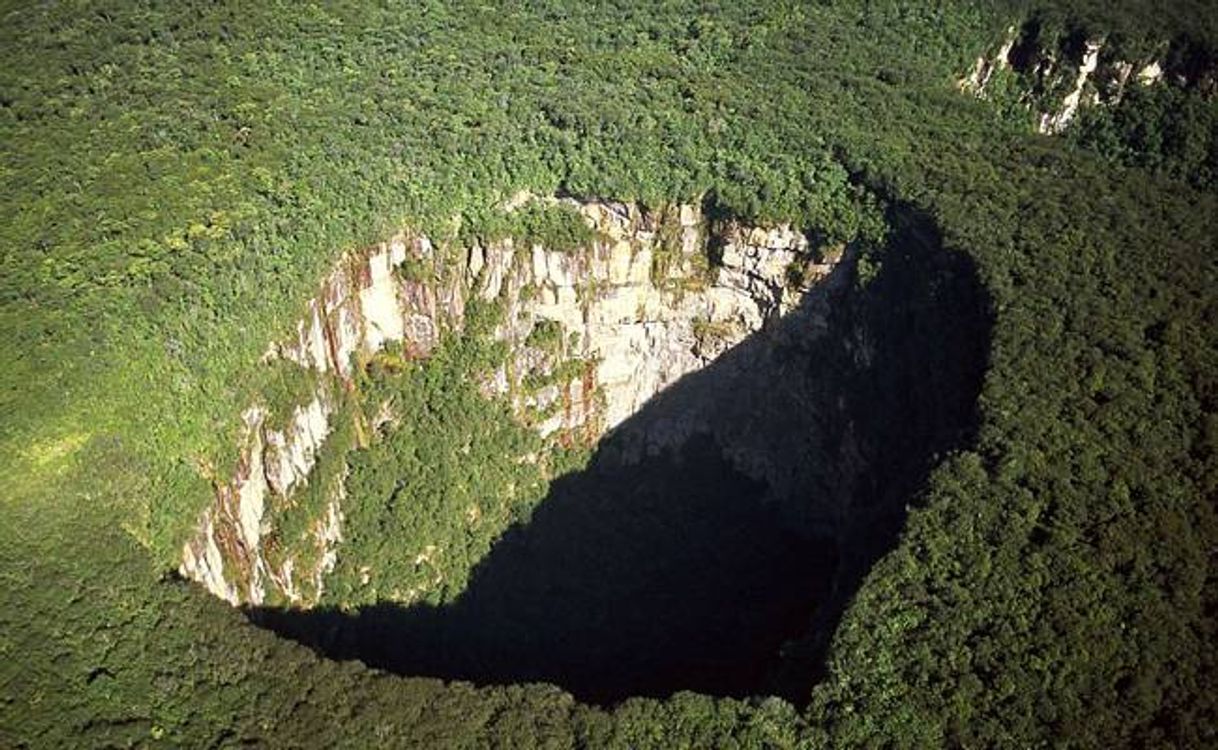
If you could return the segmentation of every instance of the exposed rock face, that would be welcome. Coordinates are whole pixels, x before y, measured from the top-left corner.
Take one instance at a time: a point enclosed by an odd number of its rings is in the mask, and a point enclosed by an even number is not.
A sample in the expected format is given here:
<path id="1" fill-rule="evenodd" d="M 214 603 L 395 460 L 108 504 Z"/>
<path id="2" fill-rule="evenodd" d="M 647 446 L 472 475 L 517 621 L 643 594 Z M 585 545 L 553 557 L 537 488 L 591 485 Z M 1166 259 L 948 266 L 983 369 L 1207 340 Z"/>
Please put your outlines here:
<path id="1" fill-rule="evenodd" d="M 564 333 L 562 357 L 596 362 L 592 377 L 573 378 L 563 394 L 574 406 L 539 423 L 543 434 L 589 426 L 592 437 L 619 424 L 655 394 L 681 376 L 698 369 L 793 305 L 803 292 L 788 286 L 786 271 L 807 258 L 808 241 L 788 226 L 768 229 L 731 227 L 724 230 L 721 266 L 713 271 L 705 266 L 705 229 L 699 209 L 685 205 L 668 217 L 666 229 L 634 207 L 589 202 L 579 208 L 602 239 L 586 252 L 571 254 L 532 247 L 523 262 L 514 262 L 519 251 L 509 243 L 475 252 L 472 267 L 483 266 L 484 282 L 477 293 L 490 300 L 506 293 L 508 323 L 500 335 L 518 346 L 514 362 L 518 381 L 532 369 L 528 354 L 518 347 L 540 321 L 556 322 Z M 538 292 L 526 301 L 520 291 L 530 286 Z M 812 274 L 827 274 L 829 265 L 816 266 Z M 597 393 L 604 402 L 598 411 L 591 402 Z M 504 391 L 508 378 L 496 378 L 499 390 Z M 669 236 L 665 241 L 658 236 L 663 228 Z"/>
<path id="2" fill-rule="evenodd" d="M 1056 112 L 1047 112 L 1042 114 L 1038 128 L 1041 133 L 1050 134 L 1059 133 L 1067 127 L 1076 114 L 1089 81 L 1098 68 L 1099 56 L 1104 43 L 1100 40 L 1086 41 L 1084 55 L 1072 87 L 1062 100 L 1060 107 Z M 1126 79 L 1131 66 L 1127 63 L 1119 63 L 1118 77 Z M 1097 104 L 1099 100 L 1098 93 L 1093 96 Z"/>
<path id="3" fill-rule="evenodd" d="M 1010 56 L 1018 37 L 1017 29 L 1013 26 L 1008 28 L 1005 39 L 992 54 L 984 54 L 978 57 L 972 71 L 966 76 L 957 82 L 957 86 L 962 90 L 980 97 L 984 96 L 995 73 L 1010 66 Z"/>
<path id="4" fill-rule="evenodd" d="M 286 501 L 308 480 L 320 449 L 329 434 L 334 403 L 330 393 L 336 379 L 341 386 L 351 383 L 353 354 L 369 355 L 389 340 L 401 340 L 403 332 L 396 278 L 392 270 L 406 258 L 405 238 L 399 236 L 369 252 L 345 257 L 323 283 L 320 294 L 309 302 L 307 315 L 298 323 L 296 335 L 287 344 L 272 347 L 267 356 L 285 358 L 317 373 L 317 387 L 312 401 L 296 406 L 285 428 L 272 430 L 265 423 L 267 411 L 257 404 L 243 412 L 244 437 L 233 477 L 216 483 L 216 502 L 204 512 L 197 535 L 184 546 L 180 572 L 232 603 L 261 603 L 266 599 L 268 583 L 291 602 L 303 601 L 298 578 L 302 573 L 313 582 L 313 597 L 319 593 L 323 574 L 334 567 L 334 545 L 341 540 L 341 512 L 337 493 L 329 502 L 324 516 L 316 522 L 309 539 L 291 541 L 317 547 L 318 563 L 309 571 L 298 571 L 296 561 L 290 556 L 277 566 L 269 562 L 263 542 L 275 520 L 268 507 Z"/>
<path id="5" fill-rule="evenodd" d="M 261 604 L 271 599 L 307 605 L 317 600 L 342 540 L 342 481 L 327 489 L 327 502 L 301 538 L 275 540 L 276 554 L 268 554 L 267 543 L 276 526 L 276 509 L 291 506 L 297 493 L 310 482 L 319 451 L 330 433 L 338 388 L 353 388 L 355 369 L 389 342 L 400 342 L 408 356 L 427 357 L 445 332 L 461 330 L 470 299 L 498 300 L 505 314 L 494 335 L 508 344 L 508 359 L 494 372 L 481 374 L 487 397 L 508 397 L 520 418 L 557 442 L 594 441 L 681 377 L 698 370 L 795 307 L 831 273 L 841 254 L 815 259 L 806 238 L 791 227 L 711 226 L 697 206 L 683 205 L 650 214 L 636 206 L 604 202 L 574 203 L 598 238 L 587 247 L 571 252 L 520 246 L 510 240 L 469 248 L 437 247 L 426 237 L 401 235 L 373 249 L 345 256 L 323 283 L 290 340 L 271 347 L 267 357 L 289 360 L 313 373 L 317 384 L 313 399 L 297 407 L 284 428 L 269 428 L 263 405 L 254 405 L 244 413 L 245 435 L 234 475 L 216 483 L 216 500 L 200 518 L 196 535 L 184 546 L 181 572 L 232 603 Z M 565 382 L 529 389 L 529 375 L 575 372 Z M 377 414 L 372 421 L 411 416 Z M 410 273 L 400 270 L 409 258 Z"/>
<path id="6" fill-rule="evenodd" d="M 215 505 L 204 514 L 201 531 L 183 550 L 182 572 L 203 583 L 215 594 L 235 604 L 243 600 L 263 601 L 268 580 L 272 581 L 293 601 L 298 600 L 291 561 L 276 571 L 263 556 L 262 539 L 265 533 L 267 502 L 270 495 L 288 497 L 295 486 L 307 480 L 317 450 L 328 434 L 327 410 L 320 396 L 306 406 L 297 409 L 287 429 L 269 430 L 264 423 L 266 412 L 258 407 L 251 407 L 242 415 L 245 437 L 236 473 L 231 481 L 217 487 Z M 237 562 L 249 575 L 244 592 L 224 577 L 225 560 Z M 319 537 L 319 541 L 327 545 L 335 540 Z"/>
<path id="7" fill-rule="evenodd" d="M 352 356 L 357 353 L 368 355 L 380 349 L 385 342 L 400 340 L 405 337 L 398 283 L 393 270 L 407 258 L 406 237 L 399 236 L 367 253 L 359 253 L 345 257 L 323 283 L 320 294 L 309 302 L 309 313 L 298 323 L 296 337 L 281 347 L 273 348 L 280 356 L 321 373 L 336 373 L 346 382 L 352 376 Z M 430 253 L 430 243 L 424 238 L 413 240 L 416 253 Z"/>
<path id="8" fill-rule="evenodd" d="M 1193 56 L 1164 44 L 1151 56 L 1139 59 L 1121 59 L 1120 54 L 1110 50 L 1106 39 L 1100 36 L 1080 40 L 1067 37 L 1047 38 L 1034 20 L 1019 28 L 1009 27 L 1003 40 L 989 52 L 979 56 L 972 70 L 957 82 L 958 89 L 982 98 L 989 98 L 998 75 L 1005 73 L 1016 76 L 1019 82 L 1020 102 L 1037 114 L 1037 129 L 1043 134 L 1059 134 L 1068 128 L 1082 108 L 1088 106 L 1115 106 L 1123 99 L 1131 84 L 1146 86 L 1164 83 L 1197 90 L 1211 96 L 1218 85 L 1218 71 L 1209 63 L 1192 60 Z M 1180 60 L 1169 73 L 1167 59 Z"/>

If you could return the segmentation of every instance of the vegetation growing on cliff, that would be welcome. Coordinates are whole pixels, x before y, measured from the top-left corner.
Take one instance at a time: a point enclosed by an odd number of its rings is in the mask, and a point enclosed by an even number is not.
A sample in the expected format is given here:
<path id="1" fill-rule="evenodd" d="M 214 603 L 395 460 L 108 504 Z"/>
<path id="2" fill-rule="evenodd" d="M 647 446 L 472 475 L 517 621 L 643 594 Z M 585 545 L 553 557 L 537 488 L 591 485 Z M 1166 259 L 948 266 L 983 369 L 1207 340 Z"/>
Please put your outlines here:
<path id="1" fill-rule="evenodd" d="M 509 524 L 525 520 L 545 491 L 545 475 L 536 460 L 542 444 L 536 433 L 517 423 L 505 398 L 487 398 L 479 389 L 479 379 L 492 359 L 494 344 L 482 336 L 449 336 L 426 362 L 409 363 L 403 372 L 366 378 L 361 388 L 366 403 L 384 407 L 391 416 L 369 448 L 352 452 L 347 458 L 350 469 L 346 492 L 357 501 L 348 504 L 338 566 L 328 585 L 326 601 L 343 607 L 383 601 L 445 603 L 464 590 L 470 571 Z M 470 315 L 488 314 L 475 306 Z"/>
<path id="2" fill-rule="evenodd" d="M 498 206 L 490 206 L 481 211 L 465 216 L 459 236 L 462 244 L 469 246 L 476 244 L 484 246 L 495 241 L 510 238 L 520 246 L 527 248 L 540 245 L 552 250 L 567 251 L 586 246 L 594 239 L 592 230 L 575 207 L 564 203 L 552 204 L 531 200 L 524 205 L 507 211 Z"/>
<path id="3" fill-rule="evenodd" d="M 1090 6 L 1078 7 L 1040 7 L 992 43 L 985 57 L 997 67 L 987 73 L 982 94 L 1011 122 L 1032 129 L 1043 115 L 1060 112 L 1064 99 L 1077 85 L 1088 46 L 1097 44 L 1095 64 L 1079 94 L 1077 117 L 1063 135 L 1117 164 L 1159 172 L 1211 191 L 1218 189 L 1214 176 L 1218 163 L 1218 51 L 1214 9 L 1183 3 L 1152 9 L 1152 3 Z M 1006 59 L 994 59 L 1001 43 Z"/>
<path id="4" fill-rule="evenodd" d="M 1216 744 L 1214 498 L 1218 488 L 1215 197 L 1176 178 L 1197 181 L 1194 145 L 1123 155 L 1129 128 L 1082 130 L 1091 145 L 1133 166 L 1125 172 L 1067 141 L 1036 138 L 950 85 L 1029 5 L 886 2 L 537 5 L 504 8 L 445 3 L 3 5 L 0 38 L 0 359 L 0 508 L 0 744 L 15 746 L 239 744 L 614 747 L 1022 745 L 1207 747 Z M 444 237 L 455 215 L 498 204 L 521 188 L 658 203 L 712 193 L 737 215 L 794 221 L 848 239 L 861 231 L 868 191 L 909 202 L 933 217 L 947 246 L 971 257 L 993 303 L 993 337 L 975 447 L 944 458 L 916 498 L 900 544 L 869 574 L 831 642 L 825 673 L 801 701 L 716 699 L 689 694 L 593 710 L 544 685 L 474 687 L 372 673 L 355 664 L 330 662 L 247 624 L 239 614 L 166 573 L 210 492 L 197 464 L 229 462 L 260 355 L 291 326 L 336 251 L 382 239 L 406 221 Z M 1075 3 L 1056 6 L 1155 40 L 1188 32 L 1213 48 L 1214 8 L 1206 3 Z"/>

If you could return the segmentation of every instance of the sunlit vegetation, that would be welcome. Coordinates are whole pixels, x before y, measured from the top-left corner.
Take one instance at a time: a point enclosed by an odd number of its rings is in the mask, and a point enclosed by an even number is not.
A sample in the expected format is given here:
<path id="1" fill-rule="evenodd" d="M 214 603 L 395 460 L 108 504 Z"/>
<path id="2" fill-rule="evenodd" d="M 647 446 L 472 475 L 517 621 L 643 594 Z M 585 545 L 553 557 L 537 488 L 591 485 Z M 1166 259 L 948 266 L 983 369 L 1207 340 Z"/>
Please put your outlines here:
<path id="1" fill-rule="evenodd" d="M 510 524 L 525 520 L 545 490 L 545 474 L 536 461 L 542 445 L 536 434 L 517 423 L 504 399 L 487 399 L 480 391 L 476 373 L 485 365 L 489 343 L 477 336 L 452 337 L 424 364 L 411 364 L 407 372 L 372 379 L 364 385 L 365 399 L 399 416 L 381 427 L 381 436 L 369 447 L 349 455 L 350 475 L 345 485 L 354 502 L 348 504 L 344 545 L 326 600 L 346 607 L 383 601 L 443 603 L 463 591 L 471 569 L 489 550 L 491 545 Z"/>
<path id="2" fill-rule="evenodd" d="M 592 230 L 576 209 L 568 204 L 550 204 L 531 201 L 524 206 L 506 211 L 501 207 L 489 207 L 485 210 L 465 217 L 461 228 L 460 239 L 464 245 L 484 244 L 509 238 L 525 248 L 540 245 L 553 250 L 568 251 L 587 246 L 594 238 Z"/>
<path id="3" fill-rule="evenodd" d="M 0 47 L 0 511 L 0 746 L 204 746 L 229 744 L 468 747 L 1215 746 L 1218 726 L 1214 558 L 1218 537 L 1218 400 L 1213 105 L 1167 89 L 1146 91 L 1116 110 L 1083 118 L 1076 135 L 1047 139 L 987 103 L 959 95 L 951 83 L 1037 3 L 908 2 L 576 4 L 555 0 L 504 7 L 462 3 L 3 3 Z M 933 220 L 947 248 L 971 258 L 992 305 L 993 329 L 975 446 L 941 457 L 914 494 L 901 540 L 867 575 L 829 642 L 824 672 L 793 703 L 775 698 L 723 699 L 686 693 L 592 709 L 549 685 L 473 686 L 370 672 L 358 663 L 329 661 L 272 634 L 170 573 L 212 489 L 199 466 L 225 473 L 236 460 L 241 411 L 257 400 L 294 398 L 299 382 L 258 362 L 269 343 L 287 335 L 337 255 L 413 226 L 446 243 L 507 236 L 565 246 L 586 240 L 567 215 L 540 209 L 500 227 L 485 218 L 520 190 L 661 204 L 707 196 L 742 219 L 793 222 L 837 244 L 884 235 L 883 203 L 905 201 Z M 469 523 L 469 506 L 493 528 L 523 518 L 539 470 L 513 461 L 535 439 L 502 418 L 502 404 L 482 402 L 462 375 L 476 354 L 450 341 L 431 365 L 413 365 L 368 393 L 410 404 L 424 419 L 387 430 L 349 469 L 363 497 L 377 498 L 351 528 L 416 524 L 419 539 Z M 1214 50 L 1215 10 L 1210 4 L 1070 1 L 1050 11 L 1148 48 L 1183 35 Z M 491 532 L 468 535 L 443 580 L 455 588 L 494 539 Z M 368 537 L 383 553 L 371 574 L 410 583 L 416 557 Z M 361 595 L 360 571 L 339 569 L 334 591 Z M 376 465 L 401 450 L 414 486 Z M 403 490 L 436 515 L 409 514 L 393 503 Z M 478 490 L 507 480 L 521 488 L 515 499 Z M 332 479 L 349 459 L 335 455 L 322 465 Z M 442 584 L 419 595 L 438 602 L 454 594 Z M 455 457 L 457 445 L 485 458 L 478 466 Z M 433 483 L 467 483 L 461 493 L 436 493 Z M 303 534 L 304 514 L 281 533 Z"/>

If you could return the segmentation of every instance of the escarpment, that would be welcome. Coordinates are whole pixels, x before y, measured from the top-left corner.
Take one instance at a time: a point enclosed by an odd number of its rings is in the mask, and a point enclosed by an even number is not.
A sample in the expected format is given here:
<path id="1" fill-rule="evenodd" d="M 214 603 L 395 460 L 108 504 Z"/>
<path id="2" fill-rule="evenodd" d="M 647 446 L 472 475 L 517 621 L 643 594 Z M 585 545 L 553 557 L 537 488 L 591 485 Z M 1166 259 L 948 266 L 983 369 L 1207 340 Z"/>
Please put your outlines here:
<path id="1" fill-rule="evenodd" d="M 978 57 L 972 69 L 956 82 L 959 89 L 983 99 L 1011 100 L 1034 115 L 1038 132 L 1057 135 L 1067 130 L 1083 109 L 1090 107 L 1117 107 L 1135 87 L 1171 86 L 1209 98 L 1218 90 L 1218 66 L 1207 51 L 1185 39 L 1165 40 L 1155 45 L 1131 49 L 1103 33 L 1071 29 L 1056 30 L 1045 27 L 1041 19 L 1034 16 L 1019 26 L 1010 26 L 1002 40 Z"/>
<path id="2" fill-rule="evenodd" d="M 967 260 L 943 250 L 933 223 L 910 208 L 892 208 L 885 242 L 833 243 L 789 226 L 752 227 L 687 204 L 655 210 L 605 202 L 543 202 L 578 212 L 592 239 L 563 251 L 512 239 L 445 244 L 411 233 L 341 260 L 289 339 L 267 349 L 264 365 L 309 374 L 293 404 L 254 404 L 244 413 L 245 439 L 235 473 L 222 482 L 183 553 L 182 572 L 231 602 L 247 607 L 255 621 L 326 653 L 397 672 L 493 683 L 548 680 L 591 702 L 693 689 L 720 695 L 787 694 L 809 684 L 838 616 L 872 562 L 892 546 L 927 473 L 943 454 L 971 440 L 988 336 L 988 303 Z M 462 341 L 484 343 L 474 355 L 453 359 Z"/>
<path id="3" fill-rule="evenodd" d="M 377 423 L 412 415 L 385 413 L 386 404 L 362 404 L 356 430 L 333 437 L 335 411 L 357 386 L 359 370 L 389 344 L 409 359 L 425 359 L 445 335 L 461 335 L 471 302 L 495 303 L 502 315 L 488 335 L 506 345 L 506 357 L 490 371 L 475 373 L 487 398 L 508 398 L 516 415 L 552 445 L 588 445 L 638 411 L 653 396 L 797 307 L 812 289 L 825 286 L 842 257 L 842 248 L 812 248 L 807 238 L 790 226 L 750 227 L 731 221 L 710 221 L 699 206 L 679 205 L 656 211 L 606 202 L 572 203 L 593 232 L 593 242 L 568 252 L 506 239 L 463 247 L 407 232 L 366 251 L 347 253 L 323 282 L 291 337 L 268 348 L 265 366 L 296 367 L 311 383 L 300 403 L 252 404 L 242 416 L 244 435 L 235 469 L 229 476 L 213 476 L 216 500 L 201 516 L 196 534 L 183 548 L 181 573 L 234 604 L 285 602 L 306 606 L 317 601 L 342 546 L 344 489 L 341 464 L 322 478 L 314 468 L 326 450 L 337 456 L 366 441 Z M 290 534 L 284 532 L 284 515 L 293 515 Z"/>

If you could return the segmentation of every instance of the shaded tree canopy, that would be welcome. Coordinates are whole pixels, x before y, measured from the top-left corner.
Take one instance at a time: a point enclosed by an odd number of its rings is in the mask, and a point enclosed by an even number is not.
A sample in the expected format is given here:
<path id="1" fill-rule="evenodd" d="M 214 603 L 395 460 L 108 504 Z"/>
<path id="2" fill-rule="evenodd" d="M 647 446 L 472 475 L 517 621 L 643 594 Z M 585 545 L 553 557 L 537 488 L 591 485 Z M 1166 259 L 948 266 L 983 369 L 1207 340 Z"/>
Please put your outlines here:
<path id="1" fill-rule="evenodd" d="M 0 744 L 8 746 L 222 746 L 231 744 L 468 747 L 1214 746 L 1218 464 L 1213 102 L 1195 92 L 1149 89 L 1115 110 L 1086 115 L 1066 138 L 1048 139 L 952 86 L 980 55 L 1031 13 L 1125 36 L 1132 50 L 1188 37 L 1196 50 L 1214 50 L 1215 8 L 1208 2 L 943 2 L 571 3 L 550 0 L 499 7 L 469 3 L 3 3 L 0 13 L 0 423 Z M 258 358 L 294 325 L 316 282 L 341 250 L 377 241 L 406 224 L 453 242 L 454 216 L 473 238 L 518 233 L 561 243 L 581 240 L 562 216 L 539 215 L 514 226 L 495 225 L 490 209 L 520 189 L 659 204 L 711 195 L 735 217 L 791 222 L 841 243 L 884 236 L 886 207 L 905 204 L 923 216 L 946 253 L 968 259 L 987 303 L 985 368 L 969 438 L 932 457 L 909 494 L 905 524 L 859 582 L 827 643 L 793 641 L 794 658 L 822 650 L 824 671 L 775 697 L 718 697 L 687 692 L 593 708 L 552 686 L 524 683 L 484 685 L 386 673 L 316 655 L 168 574 L 211 489 L 198 466 L 231 467 L 241 411 L 259 393 L 291 394 L 295 385 Z"/>

